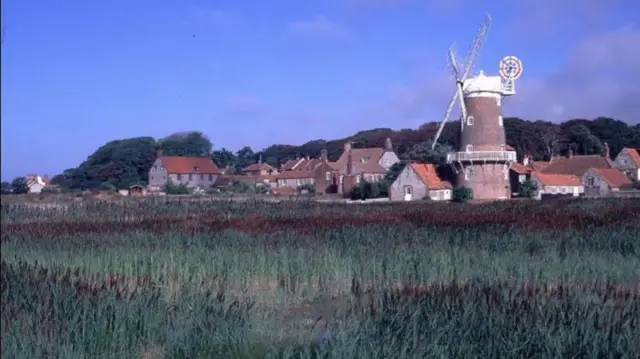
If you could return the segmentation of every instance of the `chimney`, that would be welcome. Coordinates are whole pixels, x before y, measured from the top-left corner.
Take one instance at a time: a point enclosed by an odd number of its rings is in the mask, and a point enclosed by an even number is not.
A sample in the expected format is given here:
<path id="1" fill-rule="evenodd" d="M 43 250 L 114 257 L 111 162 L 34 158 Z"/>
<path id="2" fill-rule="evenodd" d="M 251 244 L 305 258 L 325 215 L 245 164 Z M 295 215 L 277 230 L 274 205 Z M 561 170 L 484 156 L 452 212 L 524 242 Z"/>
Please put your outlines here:
<path id="1" fill-rule="evenodd" d="M 259 157 L 258 164 L 260 169 L 262 166 L 262 154 L 260 154 Z"/>
<path id="2" fill-rule="evenodd" d="M 326 164 L 328 161 L 328 153 L 326 149 L 322 149 L 321 152 L 320 158 L 322 162 Z"/>
<path id="3" fill-rule="evenodd" d="M 525 156 L 523 158 L 523 165 L 526 166 L 529 164 L 530 158 L 531 155 L 529 154 L 525 154 Z"/>
<path id="4" fill-rule="evenodd" d="M 568 154 L 568 158 L 573 158 L 574 154 L 573 149 L 569 149 Z"/>
<path id="5" fill-rule="evenodd" d="M 306 160 L 309 161 L 310 160 L 310 156 L 306 156 Z"/>
<path id="6" fill-rule="evenodd" d="M 352 145 L 351 141 L 346 141 L 344 144 L 344 152 L 347 153 L 351 151 Z"/>
<path id="7" fill-rule="evenodd" d="M 163 152 L 161 148 L 157 148 L 156 151 L 156 157 L 158 158 L 163 156 Z"/>
<path id="8" fill-rule="evenodd" d="M 393 151 L 393 148 L 391 139 L 388 136 L 385 141 L 385 150 L 388 151 Z"/>
<path id="9" fill-rule="evenodd" d="M 604 142 L 604 155 L 606 159 L 610 159 L 610 148 L 608 144 L 608 142 Z"/>

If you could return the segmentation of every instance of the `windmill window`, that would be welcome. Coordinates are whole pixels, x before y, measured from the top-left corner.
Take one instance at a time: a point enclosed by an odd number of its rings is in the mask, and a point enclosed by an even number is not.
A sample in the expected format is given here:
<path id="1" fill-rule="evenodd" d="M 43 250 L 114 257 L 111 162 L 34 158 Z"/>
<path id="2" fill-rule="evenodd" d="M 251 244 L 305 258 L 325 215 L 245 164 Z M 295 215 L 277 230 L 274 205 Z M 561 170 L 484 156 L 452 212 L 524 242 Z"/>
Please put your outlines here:
<path id="1" fill-rule="evenodd" d="M 498 116 L 499 123 L 499 127 L 500 125 L 502 128 L 503 124 L 503 118 L 502 116 Z"/>
<path id="2" fill-rule="evenodd" d="M 473 145 L 470 145 L 470 144 L 466 146 L 466 152 L 473 152 Z"/>
<path id="3" fill-rule="evenodd" d="M 467 119 L 467 125 L 471 126 L 472 125 L 474 124 L 474 116 L 468 116 Z"/>

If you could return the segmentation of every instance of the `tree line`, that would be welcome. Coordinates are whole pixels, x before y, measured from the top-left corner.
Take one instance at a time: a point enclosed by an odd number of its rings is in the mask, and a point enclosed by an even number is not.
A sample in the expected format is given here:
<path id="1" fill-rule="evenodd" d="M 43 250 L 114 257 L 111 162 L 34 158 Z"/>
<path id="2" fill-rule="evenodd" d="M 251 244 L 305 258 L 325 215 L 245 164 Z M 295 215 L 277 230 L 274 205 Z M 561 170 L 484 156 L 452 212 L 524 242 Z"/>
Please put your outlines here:
<path id="1" fill-rule="evenodd" d="M 220 168 L 228 168 L 229 172 L 236 172 L 261 158 L 265 162 L 277 167 L 288 160 L 302 156 L 317 157 L 322 149 L 327 149 L 329 160 L 337 160 L 343 150 L 344 141 L 353 141 L 356 147 L 383 147 L 386 138 L 391 138 L 396 152 L 401 159 L 432 163 L 442 165 L 447 152 L 458 147 L 459 123 L 452 121 L 446 125 L 435 149 L 431 151 L 431 143 L 438 126 L 436 122 L 427 123 L 416 129 L 403 129 L 395 131 L 388 128 L 379 128 L 359 132 L 346 138 L 331 140 L 313 140 L 298 146 L 292 145 L 274 144 L 258 152 L 247 146 L 235 151 L 224 148 L 213 150 L 213 143 L 201 132 L 177 133 L 158 140 L 151 137 L 140 137 L 110 141 L 99 148 L 77 167 L 68 169 L 52 178 L 52 183 L 66 189 L 100 189 L 127 188 L 134 184 L 146 184 L 148 180 L 148 171 L 155 159 L 157 149 L 161 149 L 165 155 L 211 157 Z M 516 149 L 520 160 L 524 154 L 531 154 L 535 160 L 546 160 L 555 155 L 563 155 L 571 151 L 577 155 L 603 154 L 607 142 L 612 157 L 625 147 L 640 148 L 640 124 L 632 125 L 610 118 L 601 117 L 590 120 L 584 119 L 573 119 L 559 124 L 545 121 L 529 121 L 518 118 L 504 118 L 507 143 Z M 11 187 L 9 183 L 3 183 L 3 190 Z"/>

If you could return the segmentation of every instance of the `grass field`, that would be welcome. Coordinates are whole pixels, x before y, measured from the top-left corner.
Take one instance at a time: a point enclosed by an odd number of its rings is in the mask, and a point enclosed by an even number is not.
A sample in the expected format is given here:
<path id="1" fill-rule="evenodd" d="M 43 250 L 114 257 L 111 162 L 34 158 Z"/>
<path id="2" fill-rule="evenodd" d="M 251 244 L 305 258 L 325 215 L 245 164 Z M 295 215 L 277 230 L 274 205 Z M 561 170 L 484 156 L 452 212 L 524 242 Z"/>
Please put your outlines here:
<path id="1" fill-rule="evenodd" d="M 549 203 L 519 201 L 480 205 L 441 204 L 437 203 L 356 205 L 306 202 L 189 202 L 176 199 L 127 199 L 122 201 L 69 203 L 62 206 L 39 207 L 15 202 L 2 205 L 2 292 L 1 325 L 2 358 L 498 358 L 637 358 L 640 348 L 640 205 L 637 200 L 574 200 Z"/>

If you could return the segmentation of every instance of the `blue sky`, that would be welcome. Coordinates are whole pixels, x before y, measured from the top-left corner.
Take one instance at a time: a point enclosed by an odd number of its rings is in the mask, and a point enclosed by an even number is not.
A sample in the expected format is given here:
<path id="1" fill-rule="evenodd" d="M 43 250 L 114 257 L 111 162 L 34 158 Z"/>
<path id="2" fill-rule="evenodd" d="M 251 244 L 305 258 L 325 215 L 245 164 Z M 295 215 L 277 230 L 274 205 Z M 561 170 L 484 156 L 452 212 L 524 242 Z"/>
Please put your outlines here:
<path id="1" fill-rule="evenodd" d="M 257 150 L 275 143 L 300 144 L 312 139 L 345 137 L 357 131 L 375 127 L 414 128 L 425 122 L 439 120 L 452 88 L 446 70 L 446 50 L 453 41 L 464 55 L 486 11 L 495 19 L 476 68 L 496 74 L 499 59 L 512 54 L 522 59 L 526 68 L 513 107 L 504 111 L 509 115 L 547 118 L 547 114 L 557 115 L 558 120 L 576 116 L 595 116 L 624 107 L 618 102 L 639 90 L 637 85 L 617 86 L 601 104 L 588 109 L 572 106 L 572 76 L 582 79 L 580 87 L 585 89 L 585 72 L 613 63 L 605 52 L 640 44 L 636 19 L 640 18 L 640 6 L 631 1 L 524 0 L 516 5 L 509 1 L 485 1 L 481 7 L 469 0 L 434 1 L 426 0 L 323 0 L 222 1 L 114 0 L 110 1 L 50 0 L 3 0 L 2 19 L 6 34 L 2 48 L 2 176 L 4 180 L 31 172 L 53 174 L 77 165 L 97 148 L 110 140 L 138 136 L 162 137 L 178 131 L 199 130 L 208 135 L 216 148 L 225 147 L 235 150 L 247 144 Z M 613 83 L 604 74 L 594 84 Z M 585 66 L 575 66 L 575 60 L 589 57 Z M 598 58 L 583 54 L 599 50 Z M 634 61 L 630 61 L 631 70 L 638 70 Z M 638 43 L 621 41 L 629 37 Z"/>

